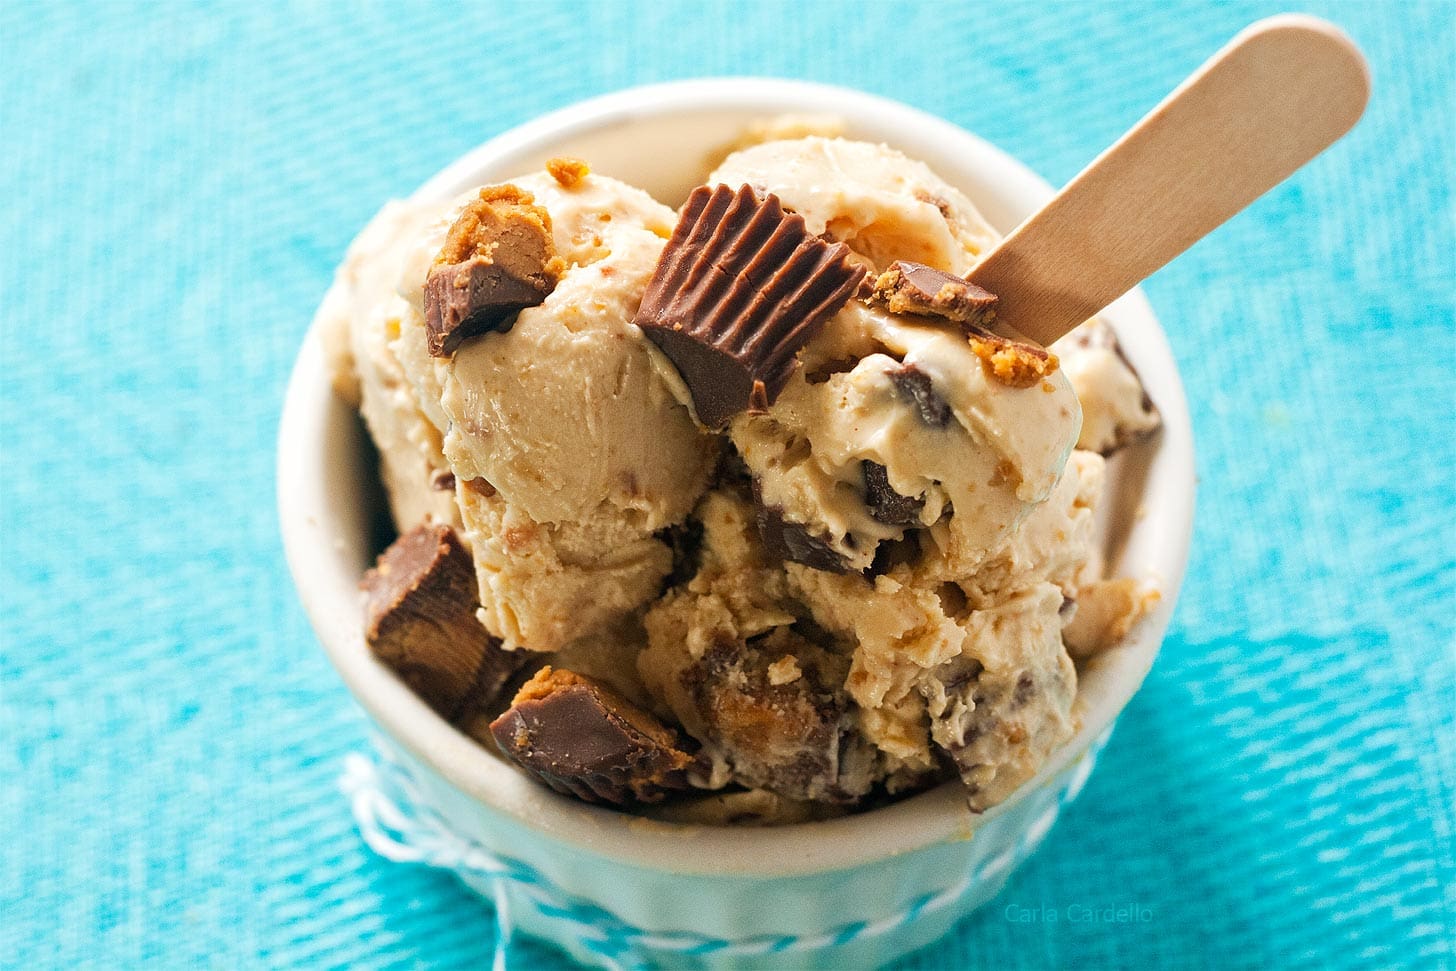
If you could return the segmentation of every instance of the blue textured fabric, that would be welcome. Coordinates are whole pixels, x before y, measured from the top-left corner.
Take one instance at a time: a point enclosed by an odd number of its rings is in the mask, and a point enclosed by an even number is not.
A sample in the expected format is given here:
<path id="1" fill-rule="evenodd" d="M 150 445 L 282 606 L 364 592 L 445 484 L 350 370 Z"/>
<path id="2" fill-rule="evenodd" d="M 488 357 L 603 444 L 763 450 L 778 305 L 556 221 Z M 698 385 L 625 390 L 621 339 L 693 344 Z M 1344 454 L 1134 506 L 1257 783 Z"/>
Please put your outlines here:
<path id="1" fill-rule="evenodd" d="M 490 911 L 446 875 L 383 863 L 362 847 L 335 784 L 343 754 L 364 746 L 364 722 L 314 643 L 281 560 L 272 495 L 275 424 L 292 354 L 347 242 L 374 210 L 484 138 L 551 108 L 626 85 L 700 74 L 771 74 L 845 83 L 913 103 L 979 132 L 1062 183 L 1245 23 L 1278 9 L 1269 3 L 1021 4 L 688 3 L 481 6 L 48 3 L 0 2 L 0 653 L 0 966 L 482 967 L 494 947 Z M 1456 391 L 1456 230 L 1456 5 L 1368 2 L 1311 6 L 1350 30 L 1373 62 L 1375 98 L 1356 133 L 1148 282 L 1188 383 L 1199 447 L 1200 505 L 1192 566 L 1170 639 L 1083 795 L 998 901 L 901 966 L 1431 967 L 1456 965 L 1456 641 Z M 556 952 L 525 946 L 522 966 L 564 967 Z M 1121 904 L 1148 919 L 1118 924 L 1094 913 Z"/>

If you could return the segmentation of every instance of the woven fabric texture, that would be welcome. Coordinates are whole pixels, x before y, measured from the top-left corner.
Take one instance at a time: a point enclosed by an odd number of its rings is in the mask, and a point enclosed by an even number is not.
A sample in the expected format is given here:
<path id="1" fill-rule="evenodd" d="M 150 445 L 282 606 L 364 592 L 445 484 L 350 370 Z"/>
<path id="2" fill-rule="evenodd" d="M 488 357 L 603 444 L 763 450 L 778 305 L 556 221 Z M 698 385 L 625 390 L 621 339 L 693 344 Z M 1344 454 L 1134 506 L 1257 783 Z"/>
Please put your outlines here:
<path id="1" fill-rule="evenodd" d="M 477 968 L 493 951 L 491 911 L 445 874 L 384 863 L 363 847 L 335 783 L 345 754 L 365 747 L 366 725 L 314 642 L 283 565 L 273 502 L 273 446 L 285 379 L 308 320 L 349 240 L 375 209 L 489 136 L 549 109 L 627 85 L 704 74 L 779 75 L 847 84 L 912 103 L 980 133 L 1061 184 L 1246 23 L 1280 9 L 1269 3 L 860 4 L 747 2 L 422 5 L 411 3 L 0 3 L 0 295 L 0 965 L 20 967 Z M 1372 60 L 1375 97 L 1354 134 L 1153 278 L 1146 288 L 1170 335 L 1192 401 L 1201 487 L 1191 570 L 1169 641 L 1079 800 L 996 902 L 899 967 L 1456 967 L 1456 512 L 1456 227 L 1456 6 L 1449 2 L 1309 4 L 1345 27 Z M 525 945 L 521 966 L 566 967 L 555 951 Z M 1135 905 L 1149 919 L 1119 924 L 1098 911 Z"/>

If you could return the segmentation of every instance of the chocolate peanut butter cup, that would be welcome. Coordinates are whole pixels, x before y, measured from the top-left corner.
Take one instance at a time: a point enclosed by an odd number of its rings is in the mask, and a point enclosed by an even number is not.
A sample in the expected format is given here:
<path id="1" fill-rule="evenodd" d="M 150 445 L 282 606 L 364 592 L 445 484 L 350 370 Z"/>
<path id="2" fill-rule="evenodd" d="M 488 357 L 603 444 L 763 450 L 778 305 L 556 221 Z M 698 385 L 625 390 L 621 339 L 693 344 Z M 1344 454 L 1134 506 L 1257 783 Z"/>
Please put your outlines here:
<path id="1" fill-rule="evenodd" d="M 398 538 L 378 559 L 375 567 L 365 574 L 360 586 L 367 592 L 365 634 L 370 650 L 439 714 L 451 721 L 492 700 L 510 678 L 531 656 L 525 651 L 507 651 L 477 620 L 477 586 L 472 559 L 450 526 L 425 523 Z"/>
<path id="2" fill-rule="evenodd" d="M 535 203 L 532 195 L 511 184 L 487 187 L 460 213 L 425 280 L 424 299 L 428 353 L 438 357 L 449 357 L 468 339 L 508 327 L 517 311 L 541 304 L 555 287 L 564 265 L 555 252 L 549 213 Z"/>
<path id="3" fill-rule="evenodd" d="M 1003 336 L 988 329 L 995 319 L 998 297 L 979 286 L 953 274 L 922 264 L 898 260 L 877 277 L 874 283 L 871 301 L 882 305 L 892 314 L 937 317 L 960 324 L 988 377 L 1014 388 L 1028 388 L 1055 372 L 1059 365 L 1057 357 L 1035 343 Z"/>
<path id="4" fill-rule="evenodd" d="M 739 412 L 764 410 L 775 401 L 797 366 L 797 353 L 855 293 L 864 277 L 863 269 L 850 261 L 848 248 L 808 233 L 802 217 L 785 211 L 776 195 L 758 196 L 747 184 L 735 191 L 723 185 L 694 190 L 660 258 L 634 321 L 674 364 L 690 392 L 699 421 L 708 428 L 722 428 Z"/>
<path id="5" fill-rule="evenodd" d="M 676 734 L 655 718 L 602 684 L 568 670 L 543 667 L 517 694 L 509 707 L 489 728 L 502 753 L 555 790 L 587 801 L 620 804 L 660 802 L 669 792 L 687 787 L 687 771 L 695 759 L 680 748 Z"/>
<path id="6" fill-rule="evenodd" d="M 938 316 L 965 325 L 984 327 L 994 320 L 997 296 L 962 278 L 923 264 L 907 261 L 896 261 L 874 280 L 872 299 L 885 305 L 891 313 Z"/>

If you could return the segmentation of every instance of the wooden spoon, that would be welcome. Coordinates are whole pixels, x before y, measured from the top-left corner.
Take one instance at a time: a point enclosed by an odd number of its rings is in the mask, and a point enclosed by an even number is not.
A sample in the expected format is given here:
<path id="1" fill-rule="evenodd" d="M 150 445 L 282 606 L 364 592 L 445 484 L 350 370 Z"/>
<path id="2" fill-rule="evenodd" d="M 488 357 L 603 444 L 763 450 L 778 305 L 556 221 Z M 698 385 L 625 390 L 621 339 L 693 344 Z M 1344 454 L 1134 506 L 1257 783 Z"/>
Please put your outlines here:
<path id="1" fill-rule="evenodd" d="M 967 276 L 973 282 L 998 296 L 997 322 L 1047 345 L 1089 318 L 1284 179 L 1348 131 L 1361 115 L 1369 97 L 1369 72 L 1363 56 L 1346 35 L 1331 24 L 1307 15 L 1282 15 L 1259 21 L 1244 30 L 994 249 Z"/>

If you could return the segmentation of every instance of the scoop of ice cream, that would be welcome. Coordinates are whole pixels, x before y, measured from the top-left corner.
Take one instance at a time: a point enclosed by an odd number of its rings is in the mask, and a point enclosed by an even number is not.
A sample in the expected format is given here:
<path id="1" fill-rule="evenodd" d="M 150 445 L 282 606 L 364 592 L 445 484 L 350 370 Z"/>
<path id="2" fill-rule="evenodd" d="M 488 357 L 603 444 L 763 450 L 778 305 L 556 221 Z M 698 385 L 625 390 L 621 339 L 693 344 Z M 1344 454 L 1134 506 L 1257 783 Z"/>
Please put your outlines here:
<path id="1" fill-rule="evenodd" d="M 908 260 L 963 274 L 998 238 L 964 194 L 944 181 L 927 166 L 883 145 L 814 136 L 755 145 L 729 155 L 709 176 L 708 184 L 744 185 L 776 194 L 786 207 L 802 215 L 810 231 L 843 242 L 880 270 L 895 260 Z"/>
<path id="2" fill-rule="evenodd" d="M 478 563 L 484 623 L 510 646 L 551 652 L 639 607 L 656 594 L 671 564 L 671 552 L 653 534 L 685 518 L 703 488 L 716 449 L 663 382 L 631 320 L 673 220 L 672 212 L 624 183 L 587 173 L 565 184 L 541 172 L 512 182 L 548 211 L 556 249 L 567 268 L 542 304 L 519 311 L 509 329 L 469 340 L 449 358 L 431 357 L 425 344 L 423 282 L 459 204 L 434 221 L 412 249 L 398 284 L 410 307 L 393 347 L 443 436 L 443 453 L 458 483 L 464 530 Z"/>
<path id="3" fill-rule="evenodd" d="M 977 811 L 995 804 L 1032 776 L 1072 731 L 1076 675 L 1066 644 L 1083 653 L 1128 629 L 1136 589 L 1105 582 L 1093 546 L 1093 517 L 1104 479 L 1101 452 L 1145 433 L 1149 408 L 1125 358 L 1091 326 L 1055 358 L 985 331 L 994 296 L 946 291 L 996 240 L 969 200 L 923 165 L 883 146 L 812 136 L 753 145 L 727 157 L 709 181 L 773 194 L 793 213 L 794 247 L 766 228 L 752 253 L 705 241 L 681 286 L 708 277 L 710 303 L 747 374 L 772 335 L 749 311 L 807 289 L 773 260 L 823 234 L 854 273 L 785 357 L 784 379 L 725 412 L 719 434 L 694 422 L 690 381 L 634 322 L 677 217 L 644 193 L 566 162 L 512 181 L 509 192 L 471 193 L 447 207 L 388 209 L 351 255 L 334 356 L 352 368 L 397 516 L 457 516 L 479 586 L 482 624 L 508 648 L 545 652 L 521 671 L 549 659 L 691 736 L 691 784 L 716 791 L 712 810 L 764 819 L 807 818 L 959 774 Z M 461 215 L 494 199 L 515 209 L 474 214 L 529 239 L 508 267 L 494 262 L 493 238 L 470 237 Z M 443 277 L 435 277 L 430 325 L 425 289 L 452 238 L 450 316 L 439 313 Z M 861 265 L 888 272 L 853 297 Z M 756 213 L 778 204 L 738 191 Z M 506 288 L 486 295 L 498 273 Z"/>
<path id="4" fill-rule="evenodd" d="M 920 540 L 905 562 L 872 579 L 790 562 L 780 569 L 760 542 L 751 501 L 731 488 L 710 492 L 696 513 L 704 525 L 702 565 L 692 580 L 669 593 L 647 615 L 648 646 L 637 661 L 646 684 L 720 767 L 714 784 L 730 779 L 800 799 L 842 799 L 880 785 L 891 792 L 911 788 L 937 776 L 940 752 L 952 760 L 977 793 L 972 804 L 985 809 L 1035 772 L 1048 753 L 1070 736 L 1077 676 L 1062 645 L 1063 604 L 1076 594 L 1079 575 L 1091 556 L 1092 510 L 1100 494 L 1102 459 L 1080 451 L 1049 497 L 1035 507 L 1015 531 L 987 553 L 982 569 L 947 581 L 944 562 L 929 540 Z M 761 699 L 758 707 L 745 703 L 744 695 Z"/>
<path id="5" fill-rule="evenodd" d="M 927 527 L 941 550 L 947 575 L 967 575 L 1055 486 L 1077 434 L 1080 408 L 1065 378 L 1057 373 L 1029 388 L 1010 387 L 989 374 L 959 329 L 925 318 L 895 316 L 857 302 L 846 307 L 806 351 L 802 367 L 767 413 L 742 415 L 731 427 L 731 438 L 755 478 L 761 503 L 789 522 L 799 525 L 834 554 L 845 572 L 870 568 L 881 543 L 903 537 L 907 529 Z"/>
<path id="6" fill-rule="evenodd" d="M 956 764 L 973 810 L 981 811 L 1000 802 L 1035 774 L 1047 757 L 1073 734 L 1071 710 L 1076 690 L 1076 671 L 1063 646 L 1059 610 L 1064 597 L 1052 584 L 1040 584 L 989 609 L 973 611 L 964 624 L 968 642 L 982 649 L 965 652 L 938 668 L 925 681 L 926 708 L 934 741 Z"/>
<path id="7" fill-rule="evenodd" d="M 807 608 L 817 626 L 853 646 L 853 663 L 846 684 L 859 709 L 861 731 L 886 755 L 889 768 L 928 768 L 936 745 L 954 753 L 934 732 L 949 708 L 937 712 L 929 703 L 969 681 L 968 671 L 977 664 L 989 679 L 1028 676 L 1041 686 L 1027 703 L 1039 726 L 1069 725 L 1076 676 L 1068 673 L 1060 638 L 1062 600 L 1074 595 L 1081 571 L 1091 557 L 1092 511 L 1102 492 L 1102 460 L 1094 454 L 1077 452 L 1050 496 L 1034 506 L 1021 524 L 981 558 L 980 568 L 965 572 L 949 571 L 945 557 L 928 534 L 921 534 L 901 562 L 871 581 L 856 575 L 837 575 L 794 564 L 787 566 L 789 595 Z M 1042 748 L 1062 739 L 1047 735 L 1038 742 Z M 1029 756 L 1026 765 L 1039 764 L 1039 757 Z"/>
<path id="8" fill-rule="evenodd" d="M 799 370 L 767 411 L 741 415 L 731 426 L 731 439 L 753 476 L 766 540 L 793 560 L 850 573 L 870 568 L 882 543 L 901 539 L 908 529 L 931 528 L 948 576 L 966 576 L 1054 486 L 1078 434 L 1080 408 L 1065 375 L 1054 373 L 1023 387 L 1009 384 L 987 367 L 955 320 L 893 313 L 855 301 L 845 306 L 804 350 Z M 820 136 L 756 145 L 730 155 L 709 180 L 745 184 L 775 195 L 804 218 L 807 228 L 843 241 L 880 269 L 903 260 L 961 273 L 997 238 L 967 198 L 924 166 L 884 146 Z"/>

